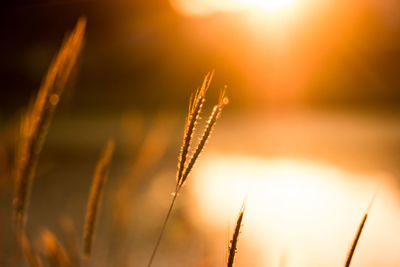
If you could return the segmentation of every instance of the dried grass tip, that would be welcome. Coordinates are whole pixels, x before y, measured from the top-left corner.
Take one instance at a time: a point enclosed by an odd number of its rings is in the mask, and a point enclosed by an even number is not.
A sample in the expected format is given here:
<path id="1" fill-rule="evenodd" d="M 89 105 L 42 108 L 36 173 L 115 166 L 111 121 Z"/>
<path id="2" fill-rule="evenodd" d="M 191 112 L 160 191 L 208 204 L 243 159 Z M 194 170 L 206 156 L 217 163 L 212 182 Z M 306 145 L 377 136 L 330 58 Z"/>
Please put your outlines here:
<path id="1" fill-rule="evenodd" d="M 240 229 L 242 225 L 242 222 L 245 209 L 246 201 L 247 200 L 245 200 L 242 205 L 236 224 L 232 239 L 231 238 L 230 243 L 228 249 L 229 254 L 228 255 L 227 267 L 232 267 L 234 262 L 234 259 L 237 249 L 238 240 L 240 232 Z"/>
<path id="2" fill-rule="evenodd" d="M 109 167 L 114 149 L 114 140 L 109 140 L 97 164 L 90 192 L 87 209 L 84 229 L 83 238 L 84 244 L 83 242 L 84 256 L 89 257 L 92 247 L 93 240 L 97 215 L 99 210 L 100 202 Z"/>
<path id="3" fill-rule="evenodd" d="M 194 132 L 203 104 L 205 101 L 205 93 L 209 86 L 214 73 L 213 72 L 206 75 L 203 85 L 195 94 L 191 102 L 185 128 L 183 141 L 179 158 L 178 165 L 176 192 L 178 192 L 185 182 L 211 134 L 217 120 L 220 116 L 224 107 L 230 102 L 226 94 L 226 89 L 222 90 L 220 94 L 218 104 L 215 105 L 209 117 L 202 135 L 196 148 L 191 147 Z"/>

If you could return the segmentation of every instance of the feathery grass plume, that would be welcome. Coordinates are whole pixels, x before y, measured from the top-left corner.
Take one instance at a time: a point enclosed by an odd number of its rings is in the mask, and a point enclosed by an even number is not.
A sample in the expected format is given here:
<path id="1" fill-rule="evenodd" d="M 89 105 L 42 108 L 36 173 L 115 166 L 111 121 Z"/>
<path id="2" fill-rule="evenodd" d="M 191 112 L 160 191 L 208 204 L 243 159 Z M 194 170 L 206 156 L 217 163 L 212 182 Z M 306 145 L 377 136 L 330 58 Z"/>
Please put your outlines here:
<path id="1" fill-rule="evenodd" d="M 74 30 L 67 37 L 62 45 L 60 50 L 50 66 L 48 72 L 43 80 L 35 101 L 26 113 L 22 120 L 20 131 L 20 140 L 17 151 L 18 158 L 16 162 L 16 181 L 14 197 L 13 201 L 15 226 L 17 231 L 23 230 L 26 219 L 26 212 L 29 200 L 32 183 L 42 146 L 51 120 L 65 85 L 82 47 L 86 22 L 86 18 L 80 18 L 77 23 Z"/>
<path id="2" fill-rule="evenodd" d="M 363 229 L 365 225 L 368 215 L 369 212 L 375 199 L 377 192 L 376 190 L 368 206 L 361 222 L 358 228 L 357 232 L 350 249 L 347 256 L 345 264 L 345 267 L 349 267 L 351 263 L 351 261 L 357 245 Z"/>
<path id="3" fill-rule="evenodd" d="M 85 223 L 83 237 L 84 245 L 83 243 L 84 255 L 85 257 L 89 257 L 91 251 L 94 234 L 96 219 L 98 213 L 100 202 L 101 197 L 108 172 L 109 167 L 114 149 L 114 141 L 110 140 L 107 144 L 100 159 L 97 164 L 91 187 L 87 208 Z"/>
<path id="4" fill-rule="evenodd" d="M 48 229 L 44 229 L 41 236 L 44 248 L 44 252 L 47 258 L 49 266 L 52 267 L 70 267 L 72 266 L 70 260 L 67 255 L 64 248 L 58 241 L 53 233 Z"/>
<path id="5" fill-rule="evenodd" d="M 219 118 L 225 105 L 227 105 L 229 101 L 227 97 L 226 98 L 226 94 L 225 90 L 223 90 L 220 95 L 218 104 L 214 106 L 213 110 L 208 120 L 205 128 L 199 143 L 192 156 L 185 170 L 183 175 L 177 185 L 179 190 L 182 187 L 186 180 L 197 159 L 198 158 L 206 143 L 209 138 L 218 118 Z"/>
<path id="6" fill-rule="evenodd" d="M 228 248 L 229 251 L 227 265 L 228 267 L 232 267 L 233 265 L 234 259 L 237 249 L 238 238 L 240 233 L 240 229 L 242 224 L 243 217 L 245 209 L 246 201 L 244 201 L 241 208 L 236 224 L 235 229 L 233 234 L 232 239 Z"/>
<path id="7" fill-rule="evenodd" d="M 43 264 L 40 258 L 31 246 L 30 242 L 28 238 L 25 233 L 26 232 L 20 232 L 18 240 L 19 240 L 22 251 L 26 259 L 31 267 L 43 267 Z"/>
<path id="8" fill-rule="evenodd" d="M 186 121 L 184 133 L 183 142 L 178 160 L 177 182 L 173 196 L 166 216 L 162 225 L 161 230 L 151 255 L 147 266 L 150 267 L 153 261 L 160 243 L 177 197 L 180 190 L 184 184 L 200 153 L 203 149 L 206 142 L 210 136 L 211 132 L 225 105 L 227 105 L 229 101 L 223 89 L 220 95 L 219 102 L 214 108 L 210 116 L 199 143 L 194 150 L 191 148 L 191 144 L 196 124 L 198 120 L 201 109 L 205 101 L 205 94 L 209 87 L 214 74 L 213 72 L 207 74 L 202 85 L 191 98 L 189 106 L 189 113 Z M 191 149 L 192 153 L 189 163 L 185 164 Z"/>
<path id="9" fill-rule="evenodd" d="M 206 76 L 201 87 L 195 92 L 194 97 L 192 94 L 189 104 L 189 113 L 187 118 L 184 133 L 183 142 L 182 144 L 178 162 L 177 184 L 182 184 L 182 182 L 185 166 L 186 159 L 190 148 L 193 135 L 201 110 L 205 101 L 205 95 L 210 85 L 212 79 L 214 75 L 214 72 L 209 72 Z"/>
<path id="10" fill-rule="evenodd" d="M 61 222 L 62 238 L 64 242 L 66 251 L 69 258 L 73 267 L 78 267 L 81 265 L 80 260 L 81 259 L 80 255 L 80 251 L 77 238 L 77 234 L 75 228 L 73 220 L 69 217 L 62 217 Z"/>

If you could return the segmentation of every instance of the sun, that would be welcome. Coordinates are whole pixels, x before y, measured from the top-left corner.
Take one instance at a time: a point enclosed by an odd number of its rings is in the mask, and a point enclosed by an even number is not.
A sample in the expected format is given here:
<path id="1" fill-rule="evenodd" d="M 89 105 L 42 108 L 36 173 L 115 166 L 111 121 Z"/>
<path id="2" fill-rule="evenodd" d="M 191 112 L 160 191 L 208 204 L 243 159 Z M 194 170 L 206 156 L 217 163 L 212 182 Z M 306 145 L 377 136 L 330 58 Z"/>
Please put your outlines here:
<path id="1" fill-rule="evenodd" d="M 275 9 L 286 8 L 294 4 L 295 0 L 242 0 L 239 2 L 241 2 L 249 7 L 256 8 L 271 9 Z"/>
<path id="2" fill-rule="evenodd" d="M 193 16 L 205 16 L 216 13 L 245 12 L 254 11 L 258 12 L 262 11 L 271 12 L 276 12 L 290 9 L 295 5 L 296 0 L 170 0 L 173 7 L 180 13 L 184 15 Z"/>

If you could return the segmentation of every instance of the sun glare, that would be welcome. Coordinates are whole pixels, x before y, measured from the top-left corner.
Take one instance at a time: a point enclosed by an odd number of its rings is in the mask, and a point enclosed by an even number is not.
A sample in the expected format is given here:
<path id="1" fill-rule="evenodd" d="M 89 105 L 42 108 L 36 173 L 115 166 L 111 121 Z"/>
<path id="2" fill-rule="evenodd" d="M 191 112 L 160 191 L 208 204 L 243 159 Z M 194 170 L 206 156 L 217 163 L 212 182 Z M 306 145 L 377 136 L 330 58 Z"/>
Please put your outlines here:
<path id="1" fill-rule="evenodd" d="M 243 12 L 254 11 L 272 11 L 277 12 L 277 11 L 290 8 L 294 4 L 296 0 L 171 0 L 171 4 L 176 10 L 185 15 L 207 15 L 219 12 L 238 12 L 245 11 Z"/>
<path id="2" fill-rule="evenodd" d="M 378 263 L 387 266 L 399 260 L 400 241 L 399 237 L 400 207 L 398 203 L 398 192 L 394 191 L 394 186 L 390 184 L 388 176 L 381 174 L 367 175 L 347 172 L 336 167 L 311 161 L 292 159 L 266 159 L 244 156 L 213 155 L 205 159 L 196 171 L 192 187 L 194 200 L 197 205 L 194 222 L 199 222 L 198 209 L 201 213 L 199 227 L 203 229 L 215 228 L 223 233 L 221 239 L 226 239 L 228 225 L 233 225 L 242 201 L 248 196 L 242 239 L 238 261 L 242 256 L 243 263 L 252 262 L 257 266 L 278 266 L 281 256 L 285 255 L 286 266 L 338 266 L 342 264 L 364 212 L 378 186 L 380 189 L 372 209 L 354 261 L 354 266 L 373 266 Z M 249 254 L 252 258 L 245 259 Z M 223 248 L 223 242 L 218 247 Z"/>
<path id="3" fill-rule="evenodd" d="M 242 0 L 240 1 L 245 7 L 245 5 L 251 7 L 259 7 L 269 9 L 274 9 L 287 7 L 294 3 L 294 0 L 247 0 Z"/>

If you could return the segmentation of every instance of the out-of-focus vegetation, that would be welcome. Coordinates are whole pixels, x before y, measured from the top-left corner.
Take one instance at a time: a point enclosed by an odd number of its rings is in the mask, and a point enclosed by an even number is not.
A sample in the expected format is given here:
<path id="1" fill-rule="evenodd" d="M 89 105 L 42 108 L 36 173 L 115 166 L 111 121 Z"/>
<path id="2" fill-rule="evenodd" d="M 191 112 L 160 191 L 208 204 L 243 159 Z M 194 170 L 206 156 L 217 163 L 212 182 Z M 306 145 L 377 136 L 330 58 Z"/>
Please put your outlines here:
<path id="1" fill-rule="evenodd" d="M 279 8 L 253 1 L 232 7 L 232 1 L 183 0 L 146 2 L 122 0 L 112 1 L 20 1 L 2 2 L 0 12 L 0 55 L 3 60 L 0 69 L 1 88 L 0 107 L 0 256 L 0 266 L 24 266 L 12 226 L 12 203 L 15 172 L 15 154 L 21 114 L 36 95 L 42 79 L 63 40 L 66 30 L 70 30 L 82 14 L 88 17 L 85 47 L 74 68 L 54 116 L 37 168 L 28 215 L 25 241 L 43 257 L 51 256 L 45 248 L 63 246 L 73 263 L 79 256 L 89 188 L 101 147 L 111 137 L 115 138 L 115 151 L 97 220 L 96 234 L 89 266 L 142 266 L 147 262 L 175 187 L 176 163 L 187 111 L 187 100 L 206 72 L 215 69 L 216 75 L 208 93 L 210 103 L 217 102 L 219 90 L 226 85 L 231 104 L 227 107 L 214 135 L 180 195 L 167 229 L 154 266 L 220 266 L 226 264 L 226 255 L 237 212 L 245 195 L 249 195 L 239 249 L 234 262 L 238 266 L 335 266 L 343 264 L 371 195 L 379 188 L 374 205 L 369 214 L 352 260 L 352 266 L 395 266 L 399 264 L 400 234 L 398 227 L 400 220 L 399 162 L 400 158 L 400 96 L 398 75 L 400 50 L 400 3 L 396 1 L 328 1 L 296 0 Z"/>

